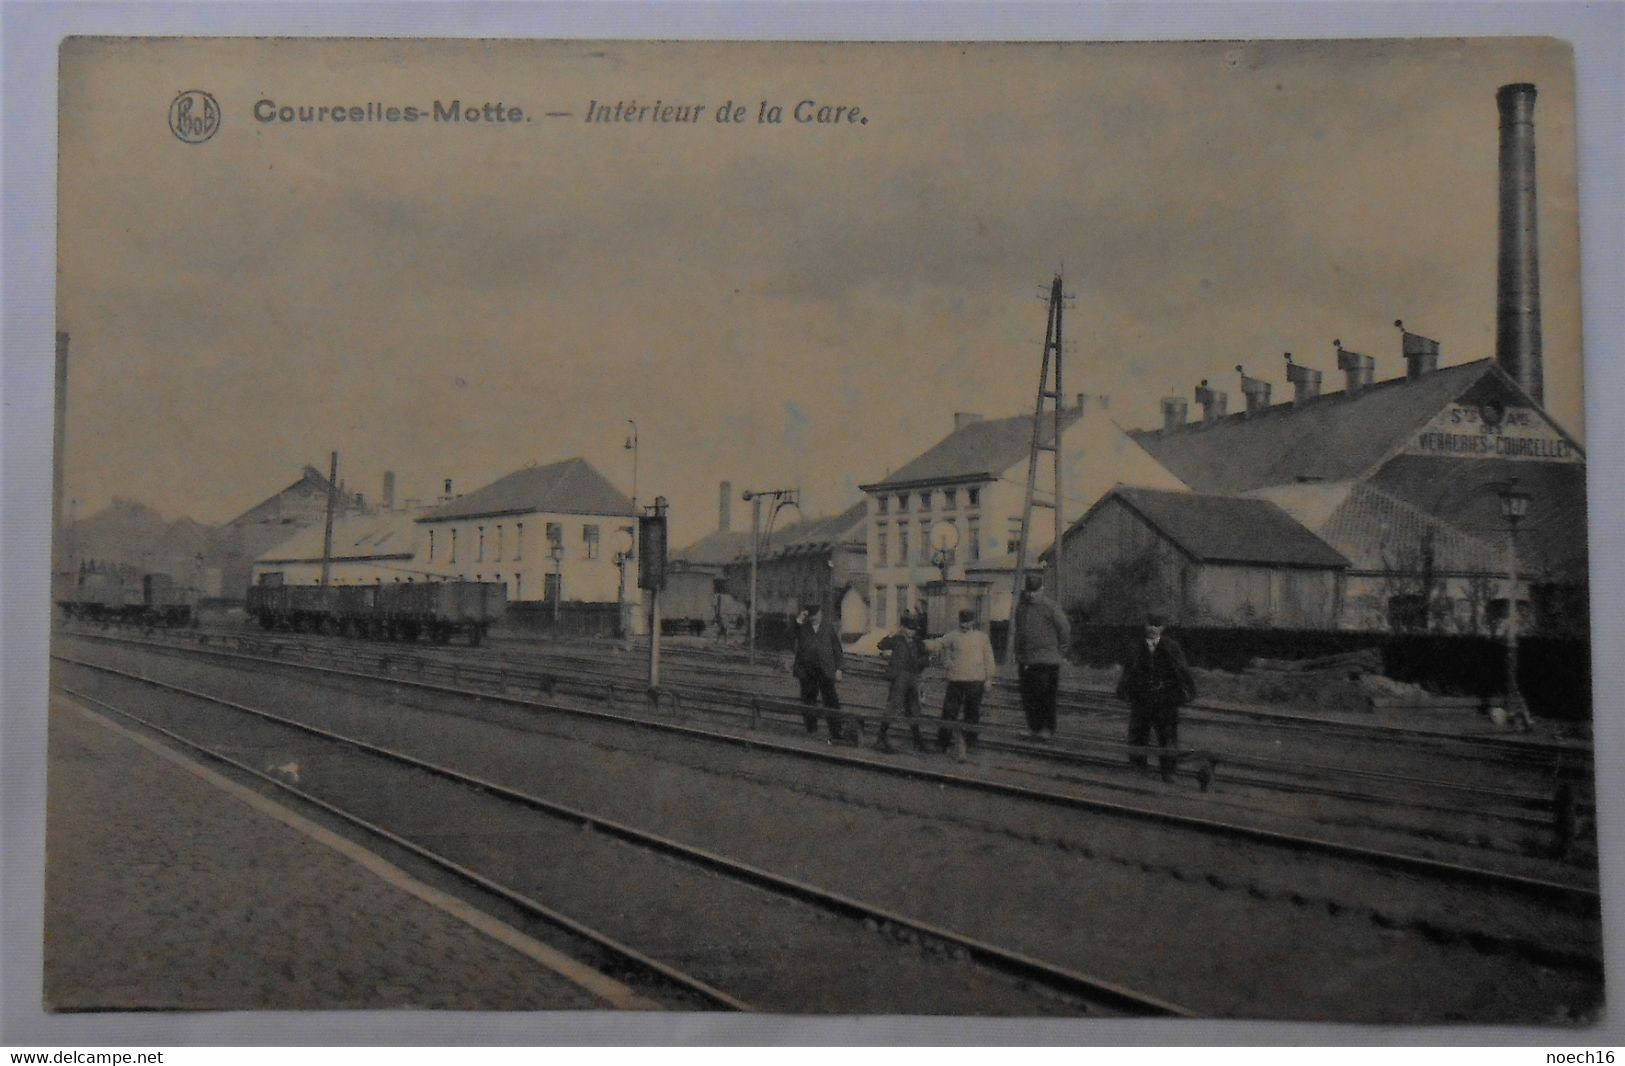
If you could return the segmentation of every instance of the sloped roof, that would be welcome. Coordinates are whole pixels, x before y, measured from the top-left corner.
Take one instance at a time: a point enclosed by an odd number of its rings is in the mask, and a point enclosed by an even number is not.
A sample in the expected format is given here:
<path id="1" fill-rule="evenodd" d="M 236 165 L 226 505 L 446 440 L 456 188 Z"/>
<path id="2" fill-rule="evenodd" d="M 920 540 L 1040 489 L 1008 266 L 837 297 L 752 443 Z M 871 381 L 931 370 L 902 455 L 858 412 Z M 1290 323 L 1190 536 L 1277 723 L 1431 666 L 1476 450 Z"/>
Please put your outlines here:
<path id="1" fill-rule="evenodd" d="M 334 518 L 331 558 L 335 561 L 387 558 L 412 558 L 415 553 L 416 523 L 423 511 L 394 511 Z M 321 562 L 325 537 L 325 523 L 304 527 L 261 554 L 255 561 L 264 564 Z"/>
<path id="2" fill-rule="evenodd" d="M 281 498 L 296 494 L 302 496 L 319 495 L 326 497 L 332 483 L 312 465 L 306 463 L 299 479 L 227 521 L 226 526 L 261 521 L 267 514 L 274 515 L 279 511 Z M 340 494 L 339 501 L 340 506 L 348 506 L 348 502 Z"/>
<path id="3" fill-rule="evenodd" d="M 1268 565 L 1320 568 L 1344 568 L 1350 561 L 1269 500 L 1127 487 L 1119 487 L 1104 497 L 1101 503 L 1116 497 L 1186 553 L 1201 562 L 1253 563 Z"/>
<path id="4" fill-rule="evenodd" d="M 1365 482 L 1344 482 L 1328 485 L 1318 484 L 1266 487 L 1248 494 L 1275 503 L 1349 559 L 1355 569 L 1371 571 L 1421 571 L 1425 552 L 1431 551 L 1433 569 L 1461 573 L 1499 573 L 1506 564 L 1496 543 L 1468 533 Z"/>
<path id="5" fill-rule="evenodd" d="M 719 530 L 712 532 L 673 554 L 673 561 L 698 566 L 721 566 L 731 561 L 748 548 L 750 534 L 746 531 Z"/>
<path id="6" fill-rule="evenodd" d="M 1258 414 L 1234 413 L 1208 426 L 1194 421 L 1180 428 L 1132 431 L 1131 436 L 1173 473 L 1200 492 L 1230 493 L 1305 480 L 1342 481 L 1365 475 L 1403 443 L 1404 439 L 1485 375 L 1497 375 L 1513 390 L 1517 387 L 1491 360 L 1480 360 L 1434 371 L 1415 379 L 1401 377 L 1374 384 L 1349 397 L 1346 392 L 1324 394 L 1306 405 L 1276 404 Z"/>
<path id="7" fill-rule="evenodd" d="M 838 514 L 818 517 L 794 524 L 774 533 L 768 542 L 771 551 L 778 553 L 819 550 L 841 544 L 866 543 L 867 538 L 864 526 L 867 513 L 867 501 L 859 501 Z"/>
<path id="8" fill-rule="evenodd" d="M 633 516 L 633 503 L 583 458 L 576 457 L 547 465 L 522 468 L 475 491 L 448 502 L 419 517 L 417 521 L 426 521 L 535 512 L 594 515 Z"/>
<path id="9" fill-rule="evenodd" d="M 866 491 L 925 482 L 935 482 L 975 476 L 994 477 L 1027 459 L 1032 442 L 1033 416 L 1029 414 L 1000 419 L 974 421 L 955 430 L 925 452 L 881 480 L 861 487 Z M 1062 433 L 1083 416 L 1083 407 L 1067 407 L 1062 412 Z M 1042 441 L 1053 441 L 1050 416 L 1044 418 Z"/>

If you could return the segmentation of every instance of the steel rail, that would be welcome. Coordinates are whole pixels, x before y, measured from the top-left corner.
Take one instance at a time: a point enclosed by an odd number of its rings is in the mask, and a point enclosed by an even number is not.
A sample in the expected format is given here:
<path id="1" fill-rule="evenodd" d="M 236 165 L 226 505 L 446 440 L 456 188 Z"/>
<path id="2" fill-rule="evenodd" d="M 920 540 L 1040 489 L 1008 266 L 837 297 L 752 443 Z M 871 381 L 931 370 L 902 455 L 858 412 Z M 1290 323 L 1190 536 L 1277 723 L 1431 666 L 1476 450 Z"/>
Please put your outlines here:
<path id="1" fill-rule="evenodd" d="M 587 825 L 597 832 L 750 885 L 851 919 L 875 921 L 963 949 L 969 958 L 990 969 L 1058 991 L 1144 1016 L 1194 1017 L 1196 1013 L 1165 1000 L 1019 952 L 835 892 L 657 834 L 401 752 L 310 725 L 257 708 L 115 668 L 68 659 L 62 661 L 214 704 L 452 781 L 576 825 Z M 721 992 L 688 977 L 686 986 L 732 1002 L 737 1011 L 751 1008 Z M 378 827 L 368 829 L 429 858 L 431 853 Z M 674 980 L 684 975 L 647 957 L 640 957 Z M 470 879 L 482 876 L 443 859 L 443 864 Z M 342 812 L 318 799 L 307 797 L 335 814 Z M 505 893 L 494 881 L 483 884 Z M 257 771 L 248 771 L 265 780 L 272 780 Z M 243 769 L 225 756 L 215 756 Z"/>
<path id="2" fill-rule="evenodd" d="M 620 962 L 670 982 L 723 1010 L 749 1012 L 756 1010 L 748 1004 L 600 932 L 540 902 L 508 888 L 467 867 L 282 780 L 185 737 L 150 720 L 60 683 L 55 687 L 78 700 L 98 706 L 140 724 L 179 745 L 287 793 L 414 856 L 513 905 L 528 914 L 587 941 L 614 956 Z M 122 671 L 80 663 L 91 668 L 276 720 L 275 716 Z M 323 736 L 323 731 L 307 727 L 309 731 Z M 336 734 L 329 738 L 342 741 Z"/>
<path id="3" fill-rule="evenodd" d="M 212 652 L 216 656 L 270 665 L 290 666 L 375 683 L 381 682 L 462 698 L 469 697 L 692 739 L 847 766 L 1043 804 L 1167 826 L 1278 848 L 1289 852 L 1321 855 L 1376 868 L 1422 875 L 1444 882 L 1514 892 L 1569 906 L 1588 914 L 1600 914 L 1600 889 L 1308 836 L 970 776 L 924 767 L 895 764 L 827 748 L 810 748 L 688 725 L 497 693 L 473 691 L 445 684 L 233 653 Z M 93 668 L 110 669 L 53 653 L 52 658 Z"/>

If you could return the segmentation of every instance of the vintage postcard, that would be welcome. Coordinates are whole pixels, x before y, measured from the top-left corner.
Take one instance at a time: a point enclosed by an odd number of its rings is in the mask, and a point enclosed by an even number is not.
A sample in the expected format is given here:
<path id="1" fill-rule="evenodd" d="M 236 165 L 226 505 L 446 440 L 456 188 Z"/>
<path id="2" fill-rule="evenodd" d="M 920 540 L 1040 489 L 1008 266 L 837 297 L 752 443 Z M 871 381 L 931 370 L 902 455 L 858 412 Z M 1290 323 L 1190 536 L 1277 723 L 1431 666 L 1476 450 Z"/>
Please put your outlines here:
<path id="1" fill-rule="evenodd" d="M 1595 788 L 1573 51 L 1550 38 L 967 44 L 70 37 L 60 44 L 53 601 L 43 999 L 49 1012 L 427 1008 L 1583 1026 L 1598 1020 L 1605 994 Z"/>

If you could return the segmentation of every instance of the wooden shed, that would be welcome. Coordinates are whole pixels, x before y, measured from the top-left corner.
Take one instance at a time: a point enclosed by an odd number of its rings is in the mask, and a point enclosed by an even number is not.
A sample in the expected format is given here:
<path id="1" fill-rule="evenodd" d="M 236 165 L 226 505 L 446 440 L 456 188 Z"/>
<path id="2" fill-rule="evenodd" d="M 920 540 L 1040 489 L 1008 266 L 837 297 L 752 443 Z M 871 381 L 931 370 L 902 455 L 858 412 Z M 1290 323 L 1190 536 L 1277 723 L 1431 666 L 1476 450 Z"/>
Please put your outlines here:
<path id="1" fill-rule="evenodd" d="M 1058 565 L 1064 568 L 1062 587 L 1068 591 L 1065 607 L 1097 623 L 1135 623 L 1149 610 L 1166 614 L 1176 625 L 1330 630 L 1338 625 L 1347 559 L 1274 504 L 1261 499 L 1167 491 L 1119 486 L 1108 493 L 1066 532 Z"/>

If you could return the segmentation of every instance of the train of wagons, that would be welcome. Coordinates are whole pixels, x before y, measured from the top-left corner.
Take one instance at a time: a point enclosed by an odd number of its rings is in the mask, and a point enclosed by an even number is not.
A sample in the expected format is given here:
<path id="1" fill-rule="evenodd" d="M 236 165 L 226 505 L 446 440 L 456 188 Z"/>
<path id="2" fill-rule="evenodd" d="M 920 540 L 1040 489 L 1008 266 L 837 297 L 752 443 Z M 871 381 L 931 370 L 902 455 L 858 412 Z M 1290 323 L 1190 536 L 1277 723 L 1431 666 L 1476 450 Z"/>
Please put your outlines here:
<path id="1" fill-rule="evenodd" d="M 196 624 L 199 594 L 196 589 L 180 585 L 169 575 L 161 573 L 134 573 L 120 569 L 87 567 L 81 569 L 71 589 L 62 594 L 56 602 L 68 618 L 92 622 L 174 627 Z"/>
<path id="2" fill-rule="evenodd" d="M 423 637 L 437 643 L 447 643 L 456 635 L 477 647 L 491 626 L 502 618 L 506 608 L 506 584 L 501 582 L 449 580 L 342 586 L 296 585 L 267 582 L 249 587 L 245 606 L 248 614 L 267 630 L 284 629 L 299 632 L 334 633 L 363 638 L 413 641 Z"/>

